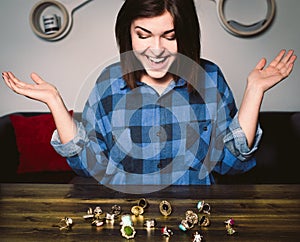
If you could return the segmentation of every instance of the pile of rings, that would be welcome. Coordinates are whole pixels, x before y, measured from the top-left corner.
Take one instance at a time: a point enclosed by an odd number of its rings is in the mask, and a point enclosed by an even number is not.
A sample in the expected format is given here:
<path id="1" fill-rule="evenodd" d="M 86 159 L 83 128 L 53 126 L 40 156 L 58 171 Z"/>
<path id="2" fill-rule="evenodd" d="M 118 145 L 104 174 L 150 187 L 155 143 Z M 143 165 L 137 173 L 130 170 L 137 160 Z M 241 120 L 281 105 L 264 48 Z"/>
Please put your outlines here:
<path id="1" fill-rule="evenodd" d="M 137 218 L 142 215 L 143 215 L 149 204 L 145 198 L 140 198 L 137 203 L 131 207 L 130 213 L 126 213 L 122 214 L 122 208 L 118 205 L 113 205 L 109 212 L 104 213 L 100 206 L 96 206 L 95 208 L 89 207 L 83 217 L 87 221 L 89 221 L 92 226 L 100 227 L 107 223 L 111 222 L 113 223 L 116 219 L 120 219 L 120 230 L 121 236 L 127 239 L 132 239 L 135 237 L 136 233 L 134 226 L 133 218 Z M 211 225 L 211 222 L 209 217 L 211 213 L 211 205 L 202 200 L 197 203 L 195 212 L 191 209 L 186 210 L 184 217 L 178 226 L 181 231 L 185 232 L 197 226 L 202 227 L 207 227 Z M 162 216 L 167 217 L 172 214 L 172 207 L 170 202 L 166 200 L 162 200 L 159 204 L 159 210 Z M 59 221 L 58 227 L 62 230 L 71 230 L 74 224 L 73 219 L 69 217 L 65 217 Z M 234 228 L 235 224 L 234 220 L 231 218 L 224 222 L 228 235 L 232 235 L 236 233 Z M 154 219 L 143 220 L 143 226 L 149 229 L 157 226 L 157 221 Z M 161 230 L 161 236 L 170 237 L 174 234 L 172 230 L 165 225 Z M 203 237 L 197 230 L 193 235 L 193 242 L 198 242 L 203 241 Z"/>

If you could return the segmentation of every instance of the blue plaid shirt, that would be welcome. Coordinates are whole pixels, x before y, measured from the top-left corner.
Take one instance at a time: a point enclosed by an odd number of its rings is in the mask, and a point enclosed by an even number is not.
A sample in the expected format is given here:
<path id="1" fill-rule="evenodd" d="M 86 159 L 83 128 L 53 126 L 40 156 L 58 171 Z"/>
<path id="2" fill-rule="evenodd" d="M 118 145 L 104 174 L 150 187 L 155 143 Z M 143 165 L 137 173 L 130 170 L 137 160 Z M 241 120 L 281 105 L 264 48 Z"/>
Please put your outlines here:
<path id="1" fill-rule="evenodd" d="M 116 63 L 104 69 L 97 81 L 90 95 L 83 111 L 82 122 L 76 121 L 77 129 L 77 134 L 75 138 L 66 144 L 61 144 L 57 131 L 54 132 L 51 143 L 58 153 L 66 157 L 69 164 L 76 173 L 85 176 L 92 176 L 103 184 L 210 184 L 214 183 L 212 172 L 223 174 L 232 174 L 246 172 L 255 166 L 256 162 L 252 155 L 257 148 L 262 132 L 258 125 L 254 147 L 252 149 L 248 148 L 246 138 L 238 122 L 237 115 L 238 111 L 231 91 L 226 82 L 218 66 L 211 62 L 202 59 L 202 67 L 205 71 L 200 92 L 188 92 L 186 80 L 181 79 L 171 82 L 161 95 L 145 83 L 137 82 L 137 88 L 131 90 L 123 79 L 120 64 Z"/>

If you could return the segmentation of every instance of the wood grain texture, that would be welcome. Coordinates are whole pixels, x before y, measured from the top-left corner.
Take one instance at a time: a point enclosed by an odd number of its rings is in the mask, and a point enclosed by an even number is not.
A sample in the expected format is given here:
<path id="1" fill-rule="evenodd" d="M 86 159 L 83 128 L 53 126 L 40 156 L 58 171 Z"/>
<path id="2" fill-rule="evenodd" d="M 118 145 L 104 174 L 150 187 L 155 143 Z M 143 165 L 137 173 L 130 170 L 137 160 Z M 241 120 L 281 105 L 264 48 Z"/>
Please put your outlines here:
<path id="1" fill-rule="evenodd" d="M 101 241 L 110 242 L 127 241 L 120 233 L 120 220 L 116 219 L 113 223 L 108 223 L 100 227 L 95 227 L 83 218 L 88 208 L 100 206 L 104 212 L 110 212 L 111 206 L 117 204 L 121 206 L 123 214 L 129 213 L 132 206 L 136 205 L 140 198 L 146 198 L 149 204 L 142 216 L 133 218 L 134 226 L 137 232 L 135 238 L 129 241 L 139 242 L 154 241 L 168 241 L 168 239 L 161 235 L 161 228 L 166 225 L 174 232 L 169 241 L 193 241 L 193 235 L 197 230 L 203 235 L 206 242 L 214 241 L 299 241 L 300 235 L 300 185 L 224 185 L 202 186 L 172 186 L 159 191 L 147 194 L 128 194 L 119 192 L 100 185 L 90 184 L 75 185 L 67 184 L 1 184 L 0 221 L 0 241 Z M 202 228 L 198 225 L 186 232 L 179 230 L 178 226 L 185 215 L 185 211 L 190 209 L 197 213 L 196 205 L 201 199 L 211 205 L 211 212 L 209 218 L 212 224 L 208 227 Z M 168 200 L 172 206 L 172 214 L 168 217 L 162 216 L 159 211 L 159 203 L 163 200 Z M 65 217 L 71 217 L 75 223 L 71 231 L 61 230 L 57 227 L 60 220 Z M 235 229 L 237 233 L 231 236 L 227 232 L 223 222 L 232 217 L 236 223 Z M 146 229 L 143 225 L 145 219 L 156 219 L 158 225 L 153 229 Z"/>

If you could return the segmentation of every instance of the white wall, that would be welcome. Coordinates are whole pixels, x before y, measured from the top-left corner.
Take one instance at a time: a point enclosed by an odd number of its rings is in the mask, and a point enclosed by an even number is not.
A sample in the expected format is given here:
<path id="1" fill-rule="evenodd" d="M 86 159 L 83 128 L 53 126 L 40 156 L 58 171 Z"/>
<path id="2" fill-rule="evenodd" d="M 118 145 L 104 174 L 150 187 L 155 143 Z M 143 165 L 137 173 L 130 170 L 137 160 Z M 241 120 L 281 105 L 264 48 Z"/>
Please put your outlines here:
<path id="1" fill-rule="evenodd" d="M 0 58 L 0 71 L 8 70 L 12 71 L 21 79 L 30 82 L 29 74 L 33 71 L 37 72 L 46 80 L 54 84 L 60 91 L 68 108 L 81 111 L 97 75 L 95 69 L 100 70 L 107 64 L 117 59 L 118 53 L 114 37 L 114 24 L 116 15 L 123 0 L 94 0 L 74 12 L 73 25 L 69 34 L 61 40 L 53 42 L 43 40 L 34 35 L 29 23 L 29 14 L 33 6 L 39 0 L 0 0 L 0 29 L 1 33 Z M 300 56 L 300 33 L 298 24 L 300 19 L 300 0 L 276 0 L 276 16 L 273 23 L 269 29 L 261 35 L 250 38 L 238 38 L 225 31 L 218 22 L 215 2 L 211 0 L 195 0 L 201 24 L 202 34 L 202 56 L 216 62 L 222 69 L 229 84 L 233 91 L 238 105 L 240 104 L 248 73 L 256 64 L 259 59 L 264 56 L 269 60 L 275 56 L 281 48 L 294 49 Z M 298 61 L 295 66 L 293 74 L 286 80 L 267 92 L 261 110 L 270 111 L 300 111 L 300 100 L 299 96 L 300 86 L 300 70 Z M 262 19 L 266 10 L 265 2 L 258 0 L 228 0 L 225 9 L 229 17 L 250 23 Z M 47 110 L 45 105 L 18 95 L 9 90 L 1 80 L 0 85 L 0 115 L 17 111 L 43 111 Z"/>

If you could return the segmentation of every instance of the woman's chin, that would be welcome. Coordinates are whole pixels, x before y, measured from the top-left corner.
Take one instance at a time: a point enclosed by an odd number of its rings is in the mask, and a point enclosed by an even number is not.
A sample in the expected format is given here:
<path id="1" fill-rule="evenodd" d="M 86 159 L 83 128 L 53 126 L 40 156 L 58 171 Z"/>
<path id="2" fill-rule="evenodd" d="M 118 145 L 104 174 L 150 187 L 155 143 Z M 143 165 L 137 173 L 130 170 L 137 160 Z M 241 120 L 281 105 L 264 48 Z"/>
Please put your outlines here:
<path id="1" fill-rule="evenodd" d="M 162 79 L 166 76 L 167 72 L 168 71 L 160 70 L 146 70 L 147 73 L 149 77 L 153 78 L 154 79 Z"/>

